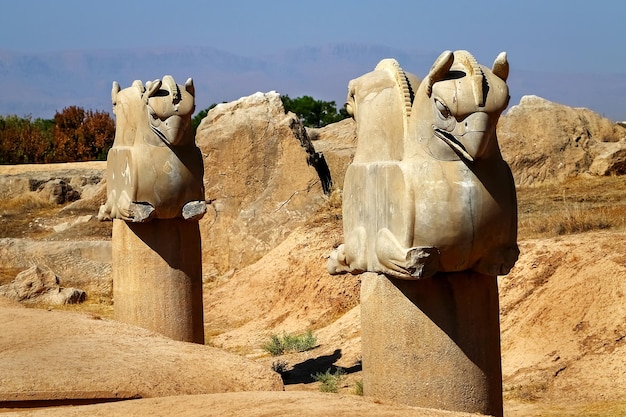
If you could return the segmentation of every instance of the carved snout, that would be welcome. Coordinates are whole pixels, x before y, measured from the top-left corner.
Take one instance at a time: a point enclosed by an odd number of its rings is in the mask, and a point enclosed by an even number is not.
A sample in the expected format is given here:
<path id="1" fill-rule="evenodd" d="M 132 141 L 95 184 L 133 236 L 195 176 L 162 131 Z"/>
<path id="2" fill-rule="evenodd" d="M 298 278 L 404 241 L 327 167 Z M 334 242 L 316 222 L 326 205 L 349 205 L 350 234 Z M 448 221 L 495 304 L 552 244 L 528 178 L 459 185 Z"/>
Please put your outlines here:
<path id="1" fill-rule="evenodd" d="M 176 115 L 171 116 L 164 120 L 161 120 L 158 116 L 154 115 L 150 120 L 150 124 L 153 131 L 155 133 L 165 142 L 171 145 L 177 145 L 182 141 L 187 124 L 185 119 L 183 117 Z"/>
<path id="2" fill-rule="evenodd" d="M 490 130 L 491 130 L 489 114 L 482 112 L 478 112 L 470 115 L 464 120 L 456 125 L 455 129 L 452 133 L 464 148 L 469 155 L 475 160 L 482 157 L 487 149 L 491 136 Z"/>

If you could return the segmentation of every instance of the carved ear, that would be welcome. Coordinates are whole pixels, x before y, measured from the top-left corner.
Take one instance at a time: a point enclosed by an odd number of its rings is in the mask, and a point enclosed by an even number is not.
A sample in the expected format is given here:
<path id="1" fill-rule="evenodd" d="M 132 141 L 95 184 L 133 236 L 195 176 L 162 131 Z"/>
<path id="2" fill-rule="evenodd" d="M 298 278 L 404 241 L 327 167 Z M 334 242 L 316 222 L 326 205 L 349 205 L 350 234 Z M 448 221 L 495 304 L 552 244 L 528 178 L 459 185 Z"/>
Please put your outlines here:
<path id="1" fill-rule="evenodd" d="M 348 93 L 346 102 L 344 106 L 348 114 L 354 119 L 356 110 L 355 96 L 356 90 L 356 80 L 350 80 L 348 84 Z"/>
<path id="2" fill-rule="evenodd" d="M 501 52 L 497 57 L 494 62 L 492 70 L 493 74 L 505 81 L 507 80 L 509 73 L 509 65 L 506 52 Z"/>
<path id="3" fill-rule="evenodd" d="M 145 91 L 145 89 L 143 84 L 141 80 L 135 80 L 134 82 L 133 80 L 132 86 L 139 90 L 139 91 L 142 95 Z"/>
<path id="4" fill-rule="evenodd" d="M 436 82 L 442 79 L 447 72 L 448 72 L 454 61 L 454 56 L 453 52 L 449 51 L 444 51 L 437 59 L 431 68 L 431 69 L 425 80 L 427 83 L 427 94 L 430 98 L 432 91 L 432 85 Z"/>
<path id="5" fill-rule="evenodd" d="M 111 97 L 113 106 L 115 106 L 117 101 L 116 98 L 117 98 L 117 94 L 121 91 L 120 85 L 115 80 L 112 85 Z"/>
<path id="6" fill-rule="evenodd" d="M 188 93 L 195 97 L 195 86 L 194 86 L 192 78 L 188 78 L 185 84 L 185 88 Z"/>

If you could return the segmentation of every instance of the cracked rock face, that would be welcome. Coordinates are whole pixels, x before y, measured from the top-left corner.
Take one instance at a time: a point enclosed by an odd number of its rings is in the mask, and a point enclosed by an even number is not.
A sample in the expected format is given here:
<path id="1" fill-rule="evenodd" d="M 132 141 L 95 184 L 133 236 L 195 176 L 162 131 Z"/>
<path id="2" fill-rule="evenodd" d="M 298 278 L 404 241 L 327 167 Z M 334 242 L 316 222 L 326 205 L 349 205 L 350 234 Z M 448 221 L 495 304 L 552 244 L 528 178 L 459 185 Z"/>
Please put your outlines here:
<path id="1" fill-rule="evenodd" d="M 233 102 L 220 104 L 211 110 L 199 126 L 196 136 L 196 142 L 204 157 L 206 200 L 211 202 L 206 217 L 200 222 L 203 238 L 204 274 L 217 276 L 233 269 L 239 269 L 254 262 L 285 239 L 294 228 L 304 222 L 307 217 L 318 209 L 325 200 L 323 184 L 327 187 L 331 179 L 326 167 L 316 165 L 323 159 L 323 155 L 317 153 L 305 130 L 295 114 L 285 112 L 278 92 L 253 94 Z"/>

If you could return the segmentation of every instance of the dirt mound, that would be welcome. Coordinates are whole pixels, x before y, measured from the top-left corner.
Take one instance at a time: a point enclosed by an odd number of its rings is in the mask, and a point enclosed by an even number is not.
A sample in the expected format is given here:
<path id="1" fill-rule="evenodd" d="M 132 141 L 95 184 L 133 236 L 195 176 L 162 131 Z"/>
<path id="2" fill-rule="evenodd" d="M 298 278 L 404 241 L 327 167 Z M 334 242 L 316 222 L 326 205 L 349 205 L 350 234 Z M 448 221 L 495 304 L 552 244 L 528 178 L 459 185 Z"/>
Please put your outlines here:
<path id="1" fill-rule="evenodd" d="M 501 311 L 501 328 L 505 397 L 529 401 L 573 403 L 623 400 L 626 395 L 626 305 L 624 298 L 626 291 L 626 233 L 588 233 L 551 239 L 525 241 L 521 243 L 521 257 L 511 274 L 500 279 Z"/>
<path id="2" fill-rule="evenodd" d="M 236 391 L 283 390 L 283 385 L 279 376 L 268 368 L 235 355 L 210 347 L 189 343 L 177 342 L 143 329 L 104 319 L 98 316 L 18 307 L 2 302 L 0 306 L 0 326 L 2 333 L 0 340 L 0 407 L 11 402 L 92 399 L 102 400 L 120 398 L 154 397 Z"/>
<path id="3" fill-rule="evenodd" d="M 293 231 L 288 238 L 257 262 L 235 273 L 230 277 L 214 283 L 212 287 L 205 288 L 204 298 L 205 312 L 205 326 L 212 345 L 246 352 L 258 347 L 267 340 L 270 334 L 280 334 L 284 332 L 299 332 L 308 329 L 317 329 L 330 324 L 359 303 L 359 277 L 350 275 L 332 276 L 326 272 L 326 260 L 334 244 L 340 243 L 342 236 L 341 222 L 337 214 L 329 210 Z"/>

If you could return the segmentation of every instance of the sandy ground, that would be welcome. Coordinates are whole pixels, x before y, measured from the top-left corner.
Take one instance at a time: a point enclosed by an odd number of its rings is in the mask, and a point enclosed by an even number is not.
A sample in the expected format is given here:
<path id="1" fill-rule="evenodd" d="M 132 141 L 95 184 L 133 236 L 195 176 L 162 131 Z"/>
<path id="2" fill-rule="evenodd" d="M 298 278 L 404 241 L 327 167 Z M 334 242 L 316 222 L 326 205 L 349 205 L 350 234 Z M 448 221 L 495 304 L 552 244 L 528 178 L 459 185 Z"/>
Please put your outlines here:
<path id="1" fill-rule="evenodd" d="M 341 239 L 340 221 L 328 211 L 292 232 L 283 243 L 252 265 L 205 284 L 204 293 L 207 346 L 190 347 L 92 315 L 44 309 L 28 309 L 0 300 L 0 385 L 7 401 L 28 398 L 46 400 L 65 392 L 100 393 L 100 398 L 145 397 L 139 400 L 103 404 L 29 410 L 12 409 L 14 415 L 254 415 L 386 415 L 463 415 L 413 409 L 353 395 L 354 385 L 360 378 L 360 317 L 358 303 L 359 279 L 350 275 L 331 277 L 325 271 L 326 255 Z M 520 242 L 521 257 L 509 275 L 500 278 L 501 334 L 505 411 L 506 416 L 601 416 L 626 415 L 626 264 L 626 232 L 613 231 L 588 233 Z M 311 328 L 318 338 L 318 347 L 310 351 L 271 357 L 260 348 L 271 334 L 302 331 Z M 338 394 L 321 394 L 310 374 L 324 371 L 334 365 L 350 370 Z M 287 361 L 287 371 L 277 389 L 270 368 L 277 359 Z M 65 165 L 63 169 L 92 169 L 94 163 Z M 0 166 L 0 176 L 16 173 L 13 167 Z M 40 165 L 19 168 L 37 170 Z M 277 393 L 262 386 L 269 383 Z M 249 392 L 221 393 L 232 390 Z"/>

